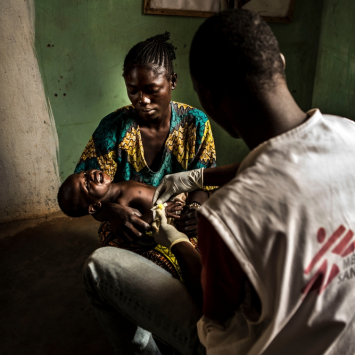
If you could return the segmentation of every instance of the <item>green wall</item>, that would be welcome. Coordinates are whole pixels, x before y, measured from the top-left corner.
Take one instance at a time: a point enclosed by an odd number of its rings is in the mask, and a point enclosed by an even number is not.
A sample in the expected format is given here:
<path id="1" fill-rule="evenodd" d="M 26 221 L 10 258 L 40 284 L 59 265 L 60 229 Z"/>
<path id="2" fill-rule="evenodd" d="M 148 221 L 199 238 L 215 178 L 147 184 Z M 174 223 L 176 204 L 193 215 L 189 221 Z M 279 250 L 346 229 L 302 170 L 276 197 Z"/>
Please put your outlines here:
<path id="1" fill-rule="evenodd" d="M 355 120 L 355 12 L 355 0 L 324 0 L 324 5 L 322 17 L 322 27 L 320 35 L 319 48 L 313 98 L 313 107 L 319 107 L 325 113 L 335 114 L 347 117 Z"/>
<path id="2" fill-rule="evenodd" d="M 280 48 L 286 59 L 286 74 L 288 86 L 298 105 L 305 111 L 309 110 L 312 106 L 312 102 L 314 79 L 316 69 L 319 35 L 321 27 L 321 19 L 323 0 L 296 0 L 293 21 L 291 24 L 269 24 L 273 31 L 279 42 Z"/>
<path id="3" fill-rule="evenodd" d="M 36 48 L 46 92 L 51 104 L 58 131 L 60 148 L 60 175 L 62 179 L 71 173 L 84 147 L 101 118 L 119 107 L 129 103 L 121 74 L 124 56 L 134 44 L 156 34 L 169 30 L 174 45 L 178 48 L 175 68 L 178 73 L 178 86 L 173 95 L 173 99 L 201 108 L 196 95 L 193 90 L 188 71 L 188 53 L 193 34 L 204 19 L 196 18 L 142 15 L 142 0 L 35 0 L 36 8 Z M 286 74 L 291 91 L 302 108 L 307 111 L 311 106 L 320 25 L 322 0 L 296 0 L 294 19 L 292 24 L 271 24 L 272 28 L 279 40 L 281 50 L 285 55 L 287 63 Z M 248 151 L 242 140 L 234 140 L 212 122 L 216 144 L 218 165 L 240 161 Z"/>

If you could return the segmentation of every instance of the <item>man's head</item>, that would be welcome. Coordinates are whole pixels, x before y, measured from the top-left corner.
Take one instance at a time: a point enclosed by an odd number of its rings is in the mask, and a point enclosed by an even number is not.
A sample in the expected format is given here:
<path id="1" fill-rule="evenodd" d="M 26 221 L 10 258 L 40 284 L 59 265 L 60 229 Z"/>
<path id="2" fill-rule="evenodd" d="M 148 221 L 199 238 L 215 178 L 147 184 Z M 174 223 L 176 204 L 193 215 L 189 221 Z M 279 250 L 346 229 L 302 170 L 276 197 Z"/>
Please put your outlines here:
<path id="1" fill-rule="evenodd" d="M 195 80 L 210 90 L 223 91 L 228 90 L 239 91 L 246 89 L 252 90 L 271 87 L 275 82 L 275 77 L 284 77 L 284 64 L 280 54 L 278 43 L 270 28 L 258 14 L 247 10 L 228 10 L 218 13 L 205 21 L 200 27 L 196 33 L 193 40 L 190 53 L 190 71 Z"/>
<path id="2" fill-rule="evenodd" d="M 208 19 L 202 24 L 195 35 L 191 46 L 190 57 L 190 70 L 195 89 L 205 110 L 215 119 L 212 105 L 216 107 L 220 106 L 220 101 L 226 97 L 232 98 L 236 104 L 250 101 L 253 96 L 259 96 L 264 92 L 271 90 L 281 81 L 285 82 L 284 75 L 284 64 L 279 49 L 278 43 L 270 28 L 258 14 L 245 10 L 228 10 L 219 13 Z M 223 128 L 228 129 L 217 119 Z"/>
<path id="3" fill-rule="evenodd" d="M 78 173 L 70 175 L 62 184 L 58 192 L 58 203 L 62 211 L 67 215 L 71 217 L 80 217 L 89 214 L 93 214 L 101 208 L 102 203 L 109 201 L 111 182 L 111 178 L 106 174 L 98 170 L 92 170 L 82 171 Z"/>

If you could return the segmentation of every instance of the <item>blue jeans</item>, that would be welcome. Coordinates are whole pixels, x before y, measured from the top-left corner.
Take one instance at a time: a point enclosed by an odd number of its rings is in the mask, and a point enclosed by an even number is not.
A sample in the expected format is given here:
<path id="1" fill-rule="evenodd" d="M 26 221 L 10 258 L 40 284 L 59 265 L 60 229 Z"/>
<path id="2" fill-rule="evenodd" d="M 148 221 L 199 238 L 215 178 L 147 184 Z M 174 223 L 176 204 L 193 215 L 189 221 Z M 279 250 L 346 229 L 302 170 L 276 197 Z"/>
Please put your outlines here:
<path id="1" fill-rule="evenodd" d="M 150 261 L 130 251 L 111 247 L 97 249 L 86 261 L 83 272 L 84 285 L 89 298 L 95 310 L 98 319 L 111 342 L 117 354 L 161 354 L 151 334 L 171 345 L 183 355 L 194 354 L 206 354 L 205 348 L 200 343 L 198 338 L 196 324 L 202 314 L 194 302 L 183 283 L 173 277 L 167 272 Z"/>

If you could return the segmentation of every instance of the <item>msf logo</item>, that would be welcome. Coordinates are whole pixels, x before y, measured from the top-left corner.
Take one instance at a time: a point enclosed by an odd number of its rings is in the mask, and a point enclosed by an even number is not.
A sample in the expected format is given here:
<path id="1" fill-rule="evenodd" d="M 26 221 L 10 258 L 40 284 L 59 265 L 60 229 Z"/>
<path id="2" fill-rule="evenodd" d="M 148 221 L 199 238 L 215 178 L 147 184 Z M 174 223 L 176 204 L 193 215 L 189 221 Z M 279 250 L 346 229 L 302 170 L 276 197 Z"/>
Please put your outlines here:
<path id="1" fill-rule="evenodd" d="M 312 291 L 316 291 L 319 296 L 340 272 L 339 266 L 334 263 L 328 266 L 328 260 L 323 256 L 330 250 L 331 253 L 341 256 L 343 259 L 355 251 L 355 242 L 353 239 L 354 233 L 352 230 L 348 230 L 342 225 L 326 240 L 326 232 L 324 228 L 320 228 L 317 233 L 317 239 L 318 243 L 323 244 L 321 248 L 313 258 L 308 266 L 303 272 L 307 275 L 311 273 L 311 272 L 322 259 L 324 259 L 314 275 L 306 285 L 302 288 L 301 293 L 305 295 Z M 327 271 L 330 267 L 330 272 Z"/>

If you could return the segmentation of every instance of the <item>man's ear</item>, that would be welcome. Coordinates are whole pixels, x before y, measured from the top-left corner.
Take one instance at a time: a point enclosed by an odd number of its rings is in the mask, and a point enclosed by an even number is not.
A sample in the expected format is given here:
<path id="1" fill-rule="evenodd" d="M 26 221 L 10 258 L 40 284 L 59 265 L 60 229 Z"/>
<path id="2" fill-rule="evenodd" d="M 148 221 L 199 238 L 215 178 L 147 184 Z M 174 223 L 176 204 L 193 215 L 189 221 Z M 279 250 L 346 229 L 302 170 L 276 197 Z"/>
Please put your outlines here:
<path id="1" fill-rule="evenodd" d="M 88 209 L 88 213 L 92 215 L 93 214 L 99 211 L 102 205 L 101 202 L 96 202 L 98 203 L 89 205 Z"/>
<path id="2" fill-rule="evenodd" d="M 177 73 L 174 72 L 171 76 L 171 86 L 172 84 L 171 88 L 173 91 L 176 87 L 177 83 Z"/>
<path id="3" fill-rule="evenodd" d="M 285 71 L 286 65 L 286 61 L 284 56 L 281 52 L 280 55 L 280 56 L 283 63 L 284 69 Z"/>

